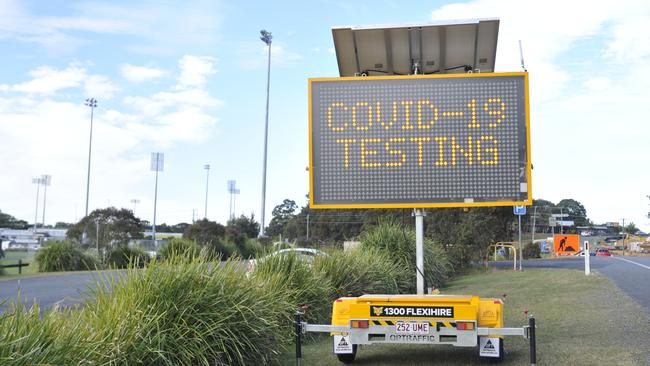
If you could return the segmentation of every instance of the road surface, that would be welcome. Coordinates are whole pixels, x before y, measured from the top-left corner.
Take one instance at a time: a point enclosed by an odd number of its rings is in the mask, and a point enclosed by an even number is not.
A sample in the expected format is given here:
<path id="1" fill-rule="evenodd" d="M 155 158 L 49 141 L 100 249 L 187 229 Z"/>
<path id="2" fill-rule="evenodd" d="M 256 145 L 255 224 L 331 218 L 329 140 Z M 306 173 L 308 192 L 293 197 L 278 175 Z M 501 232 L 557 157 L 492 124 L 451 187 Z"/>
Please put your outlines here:
<path id="1" fill-rule="evenodd" d="M 621 256 L 605 257 L 595 257 L 590 257 L 591 270 L 596 271 L 612 280 L 615 285 L 641 305 L 650 315 L 650 291 L 648 285 L 650 282 L 650 257 Z M 523 268 L 563 268 L 584 270 L 584 257 L 575 257 L 573 258 L 567 258 L 543 260 L 525 260 L 523 264 Z M 493 262 L 489 265 L 501 268 L 512 268 L 512 262 Z"/>
<path id="2" fill-rule="evenodd" d="M 91 272 L 76 272 L 60 273 L 31 277 L 26 277 L 21 279 L 3 280 L 0 279 L 0 312 L 3 312 L 8 306 L 10 301 L 17 299 L 19 292 L 22 304 L 29 305 L 38 302 L 42 309 L 47 309 L 57 304 L 68 306 L 82 302 L 83 293 L 95 287 L 97 281 L 105 277 L 116 277 L 120 271 L 93 271 Z"/>
<path id="3" fill-rule="evenodd" d="M 63 273 L 9 280 L 0 280 L 0 312 L 5 310 L 8 302 L 17 298 L 19 291 L 22 302 L 26 304 L 31 304 L 35 301 L 39 302 L 42 309 L 47 309 L 58 303 L 67 306 L 81 302 L 83 293 L 95 286 L 96 280 L 104 276 L 117 276 L 120 271 L 103 271 L 99 272 L 83 272 Z M 647 287 L 650 282 L 650 257 L 591 257 L 591 269 L 609 278 L 623 291 L 645 308 L 650 315 L 650 292 Z M 557 268 L 584 269 L 584 258 L 569 258 L 545 260 L 524 260 L 524 268 Z M 491 267 L 512 268 L 512 262 L 490 262 Z"/>

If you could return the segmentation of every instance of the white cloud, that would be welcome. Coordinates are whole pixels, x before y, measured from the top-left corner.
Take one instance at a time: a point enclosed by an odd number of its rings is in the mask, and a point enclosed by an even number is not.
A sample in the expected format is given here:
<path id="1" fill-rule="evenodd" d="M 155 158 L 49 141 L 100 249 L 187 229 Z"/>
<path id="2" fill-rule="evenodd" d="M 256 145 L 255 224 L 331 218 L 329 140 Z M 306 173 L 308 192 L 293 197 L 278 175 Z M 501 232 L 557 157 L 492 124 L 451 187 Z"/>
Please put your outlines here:
<path id="1" fill-rule="evenodd" d="M 129 35 L 129 41 L 124 43 L 124 47 L 148 53 L 168 53 L 172 49 L 171 45 L 200 45 L 213 44 L 219 34 L 217 30 L 221 23 L 222 13 L 219 2 L 210 0 L 197 0 L 190 6 L 178 6 L 177 4 L 150 0 L 121 4 L 109 2 L 71 2 L 64 5 L 69 15 L 63 16 L 43 16 L 32 13 L 25 3 L 17 0 L 0 0 L 0 39 L 12 39 L 24 42 L 39 44 L 52 54 L 70 53 L 81 46 L 93 42 L 91 37 L 96 34 Z"/>
<path id="2" fill-rule="evenodd" d="M 92 96 L 98 98 L 110 99 L 119 88 L 112 83 L 107 77 L 101 75 L 89 74 L 86 69 L 82 67 L 77 63 L 72 63 L 64 69 L 57 69 L 50 66 L 40 66 L 28 73 L 33 79 L 12 85 L 4 84 L 0 86 L 0 91 L 5 92 L 18 92 L 25 93 L 29 95 L 38 95 L 51 96 L 57 94 L 63 90 L 83 87 L 85 95 Z"/>
<path id="3" fill-rule="evenodd" d="M 169 73 L 167 71 L 159 68 L 144 66 L 138 66 L 129 64 L 125 64 L 121 66 L 120 71 L 121 75 L 126 79 L 133 82 L 140 82 L 152 80 L 160 78 L 165 76 Z"/>
<path id="4" fill-rule="evenodd" d="M 507 0 L 478 0 L 446 5 L 432 12 L 432 19 L 437 20 L 500 17 L 496 71 L 520 71 L 518 39 L 522 40 L 526 66 L 530 74 L 532 159 L 535 167 L 533 174 L 533 191 L 536 198 L 545 198 L 556 202 L 563 198 L 575 198 L 582 202 L 595 222 L 615 221 L 624 216 L 647 230 L 648 192 L 642 182 L 650 180 L 650 173 L 638 168 L 645 166 L 650 150 L 647 140 L 650 130 L 641 116 L 645 116 L 650 97 L 646 87 L 650 84 L 650 75 L 632 70 L 643 70 L 650 53 L 650 43 L 647 36 L 650 31 L 650 2 L 642 0 L 628 0 L 594 3 L 586 0 L 574 1 L 551 0 L 543 2 Z"/>
<path id="5" fill-rule="evenodd" d="M 14 91 L 22 92 L 30 94 L 38 94 L 51 95 L 62 89 L 77 87 L 81 85 L 86 76 L 86 70 L 75 64 L 71 64 L 66 69 L 60 70 L 47 66 L 42 66 L 35 69 L 30 72 L 31 80 L 13 85 L 10 89 Z"/>
<path id="6" fill-rule="evenodd" d="M 110 199 L 113 204 L 123 204 L 146 178 L 148 152 L 164 150 L 186 143 L 197 143 L 209 138 L 218 119 L 213 112 L 222 103 L 201 87 L 206 81 L 195 77 L 183 90 L 172 84 L 166 91 L 136 96 L 120 96 L 124 91 L 116 88 L 107 77 L 91 74 L 76 63 L 64 69 L 42 66 L 30 72 L 26 81 L 0 87 L 4 92 L 0 96 L 0 124 L 2 169 L 13 172 L 11 179 L 0 179 L 0 200 L 3 210 L 21 218 L 33 217 L 33 206 L 24 203 L 34 201 L 33 193 L 29 184 L 31 177 L 47 173 L 55 177 L 51 197 L 48 190 L 48 217 L 70 221 L 83 214 L 86 166 L 88 153 L 89 109 L 81 103 L 70 103 L 65 100 L 72 97 L 81 101 L 83 96 L 94 96 L 103 99 L 110 95 L 119 95 L 117 102 L 101 103 L 94 113 L 93 150 L 91 180 L 91 209 L 105 206 Z M 203 68 L 197 75 L 205 74 L 207 69 Z"/>
<path id="7" fill-rule="evenodd" d="M 181 70 L 181 73 L 178 79 L 178 88 L 198 87 L 202 87 L 206 82 L 208 76 L 216 73 L 216 70 L 214 66 L 214 59 L 206 56 L 202 56 L 184 55 L 179 62 L 179 66 Z"/>

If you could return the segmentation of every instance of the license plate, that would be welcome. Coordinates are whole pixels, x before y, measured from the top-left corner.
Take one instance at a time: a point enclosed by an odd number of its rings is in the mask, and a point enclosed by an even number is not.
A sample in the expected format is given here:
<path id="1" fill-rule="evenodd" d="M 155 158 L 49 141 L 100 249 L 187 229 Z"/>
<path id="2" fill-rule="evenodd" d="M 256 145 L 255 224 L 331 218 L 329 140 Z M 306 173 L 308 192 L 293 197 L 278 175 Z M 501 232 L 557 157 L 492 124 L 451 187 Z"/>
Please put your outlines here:
<path id="1" fill-rule="evenodd" d="M 395 326 L 396 334 L 404 334 L 404 335 L 408 334 L 417 335 L 429 335 L 429 322 L 419 322 L 415 321 L 409 322 L 398 321 Z"/>

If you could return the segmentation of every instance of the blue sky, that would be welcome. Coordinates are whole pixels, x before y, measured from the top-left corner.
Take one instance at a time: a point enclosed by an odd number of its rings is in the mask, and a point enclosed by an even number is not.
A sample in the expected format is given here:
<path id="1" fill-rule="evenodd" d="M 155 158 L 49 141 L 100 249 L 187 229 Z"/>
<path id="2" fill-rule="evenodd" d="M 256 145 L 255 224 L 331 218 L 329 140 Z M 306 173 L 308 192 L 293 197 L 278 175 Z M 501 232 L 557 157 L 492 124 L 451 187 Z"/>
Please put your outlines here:
<path id="1" fill-rule="evenodd" d="M 139 199 L 135 214 L 150 221 L 153 213 L 153 173 L 149 171 L 150 152 L 165 152 L 165 169 L 159 180 L 158 222 L 191 222 L 193 208 L 202 218 L 205 194 L 205 164 L 211 164 L 208 218 L 225 223 L 229 202 L 225 181 L 235 179 L 241 192 L 236 201 L 236 214 L 255 214 L 259 219 L 266 78 L 266 50 L 259 38 L 260 28 L 273 32 L 266 222 L 274 205 L 289 197 L 303 205 L 308 188 L 307 77 L 338 76 L 330 28 L 339 25 L 422 23 L 440 20 L 497 17 L 501 19 L 496 71 L 520 71 L 517 39 L 522 40 L 531 82 L 533 196 L 554 201 L 573 197 L 584 204 L 590 217 L 597 222 L 626 220 L 648 230 L 650 155 L 648 116 L 650 109 L 650 77 L 645 71 L 650 50 L 650 6 L 647 1 L 587 2 L 481 0 L 464 2 L 414 1 L 407 4 L 394 1 L 190 1 L 26 1 L 0 0 L 0 49 L 4 57 L 0 71 L 0 183 L 0 209 L 32 223 L 34 217 L 35 189 L 30 179 L 45 173 L 54 176 L 48 189 L 46 223 L 77 220 L 84 214 L 89 112 L 82 102 L 89 96 L 99 100 L 95 115 L 90 201 L 90 210 L 109 205 L 132 208 L 131 199 Z"/>

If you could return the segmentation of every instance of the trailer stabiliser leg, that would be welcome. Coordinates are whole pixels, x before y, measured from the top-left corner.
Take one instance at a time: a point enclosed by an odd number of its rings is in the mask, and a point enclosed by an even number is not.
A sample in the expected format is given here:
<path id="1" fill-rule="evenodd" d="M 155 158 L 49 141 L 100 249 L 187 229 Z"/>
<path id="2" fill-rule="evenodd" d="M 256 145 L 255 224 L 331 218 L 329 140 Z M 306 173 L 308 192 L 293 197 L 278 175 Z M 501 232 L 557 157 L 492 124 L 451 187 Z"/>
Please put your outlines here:
<path id="1" fill-rule="evenodd" d="M 531 315 L 529 318 L 529 326 L 530 358 L 530 362 L 531 366 L 536 366 L 536 345 L 535 324 L 535 320 L 534 316 Z"/>
<path id="2" fill-rule="evenodd" d="M 295 346 L 296 362 L 296 366 L 300 366 L 301 364 L 302 352 L 301 348 L 302 326 L 302 311 L 296 311 L 295 316 Z"/>

